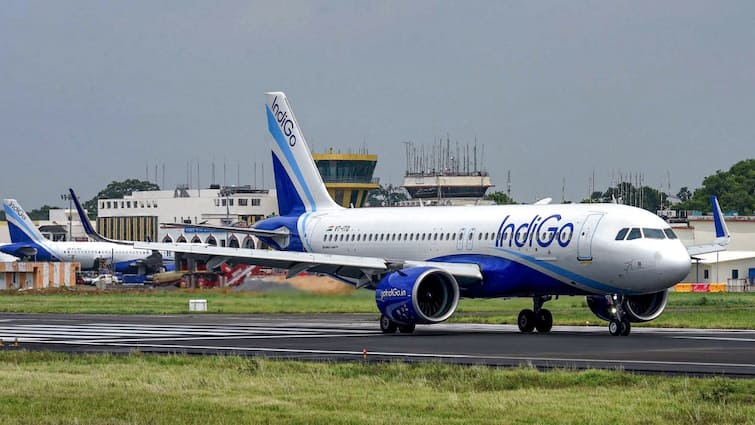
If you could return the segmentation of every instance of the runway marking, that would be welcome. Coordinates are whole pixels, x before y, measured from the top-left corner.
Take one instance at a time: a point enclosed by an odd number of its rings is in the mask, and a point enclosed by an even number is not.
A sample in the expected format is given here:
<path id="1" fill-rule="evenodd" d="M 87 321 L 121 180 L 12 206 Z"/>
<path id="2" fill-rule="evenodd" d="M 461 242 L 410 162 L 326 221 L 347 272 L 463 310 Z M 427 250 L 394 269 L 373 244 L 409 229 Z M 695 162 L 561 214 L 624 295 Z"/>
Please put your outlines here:
<path id="1" fill-rule="evenodd" d="M 703 336 L 677 336 L 671 338 L 678 339 L 686 339 L 709 340 L 732 341 L 755 342 L 755 338 L 743 338 L 725 337 Z"/>
<path id="2" fill-rule="evenodd" d="M 222 325 L 218 326 L 210 325 L 188 326 L 171 324 L 165 325 L 115 324 L 93 323 L 95 324 L 77 325 L 21 324 L 13 326 L 0 326 L 0 340 L 9 341 L 48 343 L 64 343 L 68 341 L 86 341 L 102 343 L 160 341 L 168 340 L 175 341 L 237 339 L 323 338 L 374 335 L 380 332 L 351 329 L 342 329 L 303 327 L 279 327 L 244 325 Z"/>
<path id="3" fill-rule="evenodd" d="M 484 360 L 488 359 L 497 360 L 503 360 L 572 363 L 603 363 L 620 365 L 625 364 L 660 365 L 689 366 L 721 367 L 754 368 L 755 364 L 720 363 L 706 362 L 687 362 L 640 360 L 594 359 L 520 356 L 488 356 L 457 354 L 418 353 L 404 352 L 388 352 L 376 351 L 368 354 L 372 356 L 423 358 Z M 283 353 L 363 356 L 363 351 L 339 350 L 299 349 L 258 347 L 211 346 L 197 345 L 159 344 L 133 344 L 111 343 L 102 344 L 91 341 L 63 341 L 56 343 L 71 345 L 116 346 L 140 348 L 176 349 L 231 351 L 253 352 Z"/>

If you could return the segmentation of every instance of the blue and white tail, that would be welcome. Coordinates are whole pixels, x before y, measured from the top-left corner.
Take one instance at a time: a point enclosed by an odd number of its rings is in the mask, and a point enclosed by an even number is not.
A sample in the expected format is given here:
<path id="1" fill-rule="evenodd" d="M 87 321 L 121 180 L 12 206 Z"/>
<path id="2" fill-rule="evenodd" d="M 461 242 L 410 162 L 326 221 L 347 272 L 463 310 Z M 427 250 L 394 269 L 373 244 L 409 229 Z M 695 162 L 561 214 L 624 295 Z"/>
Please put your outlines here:
<path id="1" fill-rule="evenodd" d="M 716 238 L 714 243 L 718 245 L 725 246 L 730 242 L 731 237 L 718 201 L 716 196 L 712 194 L 711 198 L 712 210 L 714 221 L 715 232 Z"/>
<path id="2" fill-rule="evenodd" d="M 15 199 L 4 199 L 4 209 L 8 225 L 10 238 L 12 243 L 23 243 L 34 242 L 39 243 L 44 241 L 45 239 L 38 229 Z"/>
<path id="3" fill-rule="evenodd" d="M 327 209 L 337 209 L 341 208 L 332 200 L 325 186 L 285 94 L 281 92 L 266 93 L 266 109 L 268 128 L 273 140 L 272 149 L 273 164 L 279 211 L 280 216 L 300 215 L 304 213 Z"/>

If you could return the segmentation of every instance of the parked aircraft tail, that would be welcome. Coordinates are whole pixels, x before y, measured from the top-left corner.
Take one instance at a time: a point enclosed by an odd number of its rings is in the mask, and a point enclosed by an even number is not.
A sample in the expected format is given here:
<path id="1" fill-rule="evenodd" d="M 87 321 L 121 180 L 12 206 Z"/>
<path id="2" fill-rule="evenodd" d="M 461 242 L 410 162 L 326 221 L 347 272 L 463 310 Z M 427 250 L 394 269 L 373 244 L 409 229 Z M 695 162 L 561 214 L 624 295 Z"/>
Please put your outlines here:
<path id="1" fill-rule="evenodd" d="M 7 219 L 10 238 L 12 243 L 42 242 L 45 239 L 23 209 L 15 199 L 4 199 L 4 209 Z"/>

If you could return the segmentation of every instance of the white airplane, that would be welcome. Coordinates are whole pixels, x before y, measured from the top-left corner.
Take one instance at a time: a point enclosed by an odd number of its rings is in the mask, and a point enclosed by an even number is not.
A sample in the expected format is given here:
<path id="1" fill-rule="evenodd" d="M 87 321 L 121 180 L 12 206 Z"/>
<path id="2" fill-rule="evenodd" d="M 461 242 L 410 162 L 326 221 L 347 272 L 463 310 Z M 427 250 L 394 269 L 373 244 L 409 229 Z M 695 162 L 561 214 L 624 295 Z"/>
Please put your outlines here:
<path id="1" fill-rule="evenodd" d="M 628 335 L 632 323 L 656 319 L 666 307 L 668 289 L 687 275 L 691 264 L 690 254 L 665 221 L 644 209 L 614 204 L 554 204 L 459 207 L 340 208 L 329 196 L 284 92 L 266 93 L 268 128 L 272 136 L 273 163 L 280 216 L 261 221 L 250 231 L 278 251 L 232 248 L 193 244 L 135 244 L 140 247 L 172 251 L 207 261 L 208 268 L 228 261 L 289 269 L 289 276 L 305 271 L 328 274 L 359 287 L 374 288 L 377 306 L 381 313 L 380 327 L 384 333 L 413 332 L 416 324 L 433 324 L 447 320 L 455 311 L 460 298 L 532 297 L 533 308 L 520 311 L 517 324 L 522 332 L 550 332 L 553 321 L 550 311 L 542 307 L 546 301 L 561 295 L 584 295 L 592 312 L 608 322 L 611 335 Z M 706 249 L 721 250 L 728 242 L 728 234 L 715 198 L 719 238 Z"/>
<path id="2" fill-rule="evenodd" d="M 43 236 L 16 200 L 12 199 L 4 199 L 4 209 L 8 225 L 11 243 L 0 246 L 0 252 L 20 258 L 31 257 L 38 261 L 47 261 L 58 262 L 73 261 L 80 262 L 84 270 L 98 270 L 102 259 L 112 265 L 117 272 L 145 273 L 160 270 L 163 266 L 162 255 L 149 249 L 138 249 L 131 246 L 108 242 L 82 242 L 68 241 L 62 242 L 50 241 Z"/>

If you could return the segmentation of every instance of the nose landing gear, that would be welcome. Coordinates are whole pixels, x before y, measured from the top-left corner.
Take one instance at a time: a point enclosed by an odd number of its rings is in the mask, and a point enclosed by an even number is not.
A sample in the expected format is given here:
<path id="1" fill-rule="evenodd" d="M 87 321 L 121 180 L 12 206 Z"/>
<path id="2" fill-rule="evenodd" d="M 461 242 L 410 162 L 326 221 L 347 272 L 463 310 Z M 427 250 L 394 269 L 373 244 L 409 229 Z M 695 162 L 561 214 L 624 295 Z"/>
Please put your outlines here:
<path id="1" fill-rule="evenodd" d="M 536 329 L 540 333 L 546 333 L 551 331 L 553 323 L 552 313 L 547 309 L 542 308 L 543 303 L 553 298 L 549 295 L 547 296 L 539 296 L 533 298 L 533 310 L 527 309 L 521 310 L 518 316 L 517 322 L 520 332 L 529 333 Z"/>
<path id="2" fill-rule="evenodd" d="M 612 317 L 609 323 L 609 333 L 613 336 L 626 336 L 630 334 L 631 330 L 631 323 L 622 308 L 623 302 L 622 295 L 618 294 L 615 294 L 611 296 L 607 296 L 609 305 L 611 306 L 610 311 Z"/>

